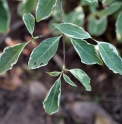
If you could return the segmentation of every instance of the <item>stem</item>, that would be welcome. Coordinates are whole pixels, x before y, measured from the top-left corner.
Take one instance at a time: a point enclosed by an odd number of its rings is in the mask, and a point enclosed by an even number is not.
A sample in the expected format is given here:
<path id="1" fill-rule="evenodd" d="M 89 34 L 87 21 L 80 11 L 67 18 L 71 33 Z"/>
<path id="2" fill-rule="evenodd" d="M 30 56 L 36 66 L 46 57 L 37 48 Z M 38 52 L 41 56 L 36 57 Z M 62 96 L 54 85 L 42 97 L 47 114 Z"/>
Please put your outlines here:
<path id="1" fill-rule="evenodd" d="M 66 59 L 65 53 L 66 55 L 65 49 L 65 45 L 64 36 L 62 37 L 63 47 L 63 69 L 65 69 L 65 57 Z M 63 8 L 62 0 L 60 0 L 60 10 L 61 18 L 61 22 L 64 23 Z"/>

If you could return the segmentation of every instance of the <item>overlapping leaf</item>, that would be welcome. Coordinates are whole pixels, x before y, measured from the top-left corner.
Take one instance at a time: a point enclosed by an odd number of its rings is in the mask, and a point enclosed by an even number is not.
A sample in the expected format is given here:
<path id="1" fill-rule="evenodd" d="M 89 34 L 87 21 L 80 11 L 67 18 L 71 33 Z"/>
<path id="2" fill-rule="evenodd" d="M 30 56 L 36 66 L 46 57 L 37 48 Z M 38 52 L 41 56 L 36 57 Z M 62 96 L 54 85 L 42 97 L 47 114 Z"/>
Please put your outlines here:
<path id="1" fill-rule="evenodd" d="M 36 9 L 36 21 L 38 22 L 49 17 L 51 13 L 53 8 L 56 4 L 57 0 L 38 0 L 37 6 Z"/>
<path id="2" fill-rule="evenodd" d="M 35 20 L 34 16 L 30 13 L 27 13 L 23 15 L 23 20 L 25 24 L 27 29 L 32 36 L 34 30 L 35 24 Z"/>
<path id="3" fill-rule="evenodd" d="M 36 6 L 37 0 L 21 0 L 23 1 L 19 3 L 18 10 L 18 14 L 21 16 L 23 16 L 23 14 L 32 12 L 34 10 Z"/>
<path id="4" fill-rule="evenodd" d="M 90 79 L 85 72 L 79 69 L 73 69 L 69 70 L 81 83 L 86 89 L 87 91 L 91 91 L 90 80 Z"/>
<path id="5" fill-rule="evenodd" d="M 61 73 L 57 71 L 53 71 L 55 72 L 47 72 L 49 75 L 54 76 L 54 77 L 59 75 Z"/>
<path id="6" fill-rule="evenodd" d="M 70 23 L 63 23 L 59 24 L 55 24 L 53 25 L 63 33 L 69 37 L 79 39 L 87 39 L 92 37 L 88 34 L 90 33 L 88 33 L 82 28 L 74 24 Z"/>
<path id="7" fill-rule="evenodd" d="M 98 12 L 98 16 L 103 17 L 104 17 L 108 16 L 112 14 L 122 7 L 122 2 L 115 2 L 117 3 L 113 3 L 110 7 L 107 8 L 102 10 L 103 11 Z"/>
<path id="8" fill-rule="evenodd" d="M 35 69 L 40 67 L 43 66 L 47 65 L 48 61 L 54 56 L 57 50 L 58 46 L 59 40 L 61 36 L 59 36 L 55 37 L 49 38 L 43 41 L 42 40 L 42 44 L 41 42 L 40 45 L 33 50 L 30 56 L 29 62 L 28 65 L 30 69 Z"/>
<path id="9" fill-rule="evenodd" d="M 10 13 L 7 2 L 6 0 L 0 0 L 0 32 L 5 33 L 7 30 L 9 26 L 10 20 Z"/>
<path id="10" fill-rule="evenodd" d="M 74 85 L 74 82 L 65 74 L 63 74 L 63 77 L 66 82 L 72 86 L 77 87 L 75 83 Z"/>
<path id="11" fill-rule="evenodd" d="M 13 67 L 14 63 L 15 65 L 21 53 L 24 48 L 28 43 L 20 43 L 22 44 L 18 44 L 12 47 L 9 47 L 5 48 L 5 49 L 1 55 L 0 58 L 0 73 L 4 73 L 5 71 L 9 70 Z"/>
<path id="12" fill-rule="evenodd" d="M 58 78 L 49 91 L 43 103 L 43 106 L 47 114 L 51 115 L 56 112 L 58 111 L 60 103 L 61 89 L 61 83 L 60 78 Z"/>
<path id="13" fill-rule="evenodd" d="M 100 54 L 107 67 L 115 73 L 117 73 L 122 74 L 122 60 L 119 55 L 118 52 L 114 46 L 108 43 L 103 42 L 99 42 L 98 45 Z"/>
<path id="14" fill-rule="evenodd" d="M 103 34 L 105 31 L 107 27 L 107 19 L 106 18 L 102 18 L 96 19 L 97 18 L 93 18 L 89 20 L 88 26 L 88 30 L 91 35 L 99 36 Z"/>
<path id="15" fill-rule="evenodd" d="M 87 41 L 83 40 L 75 39 L 71 39 L 71 41 L 76 51 L 81 59 L 81 63 L 82 62 L 86 64 L 94 64 L 99 63 L 97 64 L 102 64 L 102 61 L 98 56 L 95 50 L 94 45 L 87 43 Z"/>

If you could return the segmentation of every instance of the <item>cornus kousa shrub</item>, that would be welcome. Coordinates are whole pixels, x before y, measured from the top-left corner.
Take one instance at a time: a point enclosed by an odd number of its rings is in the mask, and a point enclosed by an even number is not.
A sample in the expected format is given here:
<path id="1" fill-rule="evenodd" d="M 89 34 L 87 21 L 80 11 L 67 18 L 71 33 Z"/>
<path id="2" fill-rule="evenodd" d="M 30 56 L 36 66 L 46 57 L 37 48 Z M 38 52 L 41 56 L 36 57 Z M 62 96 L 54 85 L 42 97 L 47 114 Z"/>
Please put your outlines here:
<path id="1" fill-rule="evenodd" d="M 75 78 L 77 78 L 87 91 L 91 91 L 90 79 L 88 75 L 82 70 L 78 68 L 71 69 L 67 69 L 65 65 L 65 36 L 68 37 L 76 52 L 80 56 L 81 62 L 88 65 L 97 64 L 101 65 L 105 64 L 110 70 L 117 74 L 122 74 L 122 59 L 119 54 L 116 48 L 111 44 L 104 41 L 98 41 L 93 39 L 91 35 L 99 36 L 105 32 L 107 25 L 107 16 L 111 15 L 117 11 L 118 11 L 116 18 L 116 34 L 120 39 L 122 35 L 122 11 L 121 13 L 122 2 L 111 0 L 103 0 L 105 1 L 97 0 L 81 0 L 80 6 L 79 6 L 72 12 L 68 14 L 64 13 L 62 5 L 62 0 L 37 0 L 37 6 L 34 1 L 31 3 L 27 0 L 19 4 L 18 11 L 20 15 L 24 14 L 22 18 L 26 27 L 28 31 L 32 36 L 32 40 L 24 43 L 17 44 L 14 46 L 5 48 L 3 52 L 0 56 L 0 74 L 1 74 L 11 69 L 18 59 L 25 46 L 33 42 L 33 40 L 42 37 L 40 36 L 33 36 L 35 25 L 35 21 L 39 22 L 47 18 L 52 15 L 54 19 L 51 24 L 53 25 L 54 29 L 52 32 L 58 31 L 59 35 L 46 39 L 39 44 L 32 52 L 29 59 L 28 66 L 29 69 L 34 69 L 42 67 L 47 65 L 49 61 L 55 54 L 58 48 L 59 42 L 62 37 L 63 43 L 63 63 L 61 72 L 55 71 L 51 72 L 47 72 L 49 75 L 58 77 L 46 96 L 44 101 L 43 106 L 46 112 L 50 115 L 58 111 L 60 105 L 61 89 L 61 78 L 63 77 L 66 83 L 70 84 L 72 86 L 76 87 L 76 85 L 66 74 L 66 72 L 70 72 Z M 11 15 L 7 12 L 9 7 L 5 6 L 6 1 L 0 0 L 0 13 L 2 10 L 2 14 L 4 14 L 4 17 L 0 15 L 0 31 L 6 31 L 9 24 L 10 16 Z M 85 4 L 89 6 L 91 12 L 88 19 L 88 30 L 90 33 L 86 32 L 79 24 L 83 25 L 83 19 L 84 15 L 81 5 L 85 6 Z M 97 6 L 101 3 L 106 7 L 103 9 L 98 11 Z M 87 38 L 93 40 L 98 45 L 94 45 L 87 42 Z M 35 5 L 36 7 L 35 13 L 35 17 L 30 13 L 33 9 Z M 1 17 L 6 20 L 1 25 Z M 100 18 L 96 18 L 96 16 L 99 17 Z M 80 23 L 81 19 L 82 22 Z M 30 5 L 32 6 L 26 6 Z"/>

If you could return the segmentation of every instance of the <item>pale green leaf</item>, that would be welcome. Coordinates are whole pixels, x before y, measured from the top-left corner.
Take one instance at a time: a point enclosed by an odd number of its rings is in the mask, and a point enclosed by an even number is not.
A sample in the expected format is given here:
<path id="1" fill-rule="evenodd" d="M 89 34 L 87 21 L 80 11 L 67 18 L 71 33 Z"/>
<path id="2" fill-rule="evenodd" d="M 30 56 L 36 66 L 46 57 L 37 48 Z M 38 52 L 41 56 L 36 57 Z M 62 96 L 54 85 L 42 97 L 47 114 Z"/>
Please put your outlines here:
<path id="1" fill-rule="evenodd" d="M 63 74 L 63 77 L 65 81 L 66 82 L 72 86 L 77 87 L 76 83 L 75 85 L 74 82 L 65 74 Z"/>
<path id="2" fill-rule="evenodd" d="M 73 69 L 69 70 L 81 83 L 86 89 L 87 91 L 91 91 L 90 80 L 90 79 L 85 72 L 80 69 Z"/>
<path id="3" fill-rule="evenodd" d="M 111 6 L 107 7 L 109 8 L 104 9 L 96 14 L 98 14 L 98 16 L 103 17 L 104 16 L 105 17 L 111 15 L 116 12 L 116 11 L 122 7 L 122 2 L 118 2 L 111 4 Z"/>
<path id="4" fill-rule="evenodd" d="M 117 73 L 122 74 L 122 60 L 118 53 L 118 52 L 114 46 L 108 43 L 102 42 L 98 42 L 99 51 L 101 56 L 107 67 L 115 73 Z"/>
<path id="5" fill-rule="evenodd" d="M 88 26 L 88 30 L 91 35 L 99 36 L 103 34 L 105 31 L 107 27 L 107 18 L 103 18 L 105 17 L 97 19 L 95 18 L 90 18 L 89 21 Z"/>
<path id="6" fill-rule="evenodd" d="M 22 16 L 23 16 L 23 14 L 32 12 L 35 8 L 36 6 L 37 0 L 22 0 L 19 4 L 17 10 L 19 15 Z"/>
<path id="7" fill-rule="evenodd" d="M 53 8 L 56 4 L 57 0 L 38 0 L 37 6 L 36 9 L 36 21 L 38 22 L 49 17 L 51 14 Z"/>
<path id="8" fill-rule="evenodd" d="M 43 103 L 43 107 L 44 107 L 46 113 L 50 115 L 51 115 L 59 110 L 60 103 L 61 89 L 61 83 L 60 78 L 58 78 L 49 91 Z"/>
<path id="9" fill-rule="evenodd" d="M 97 54 L 96 50 L 95 49 L 94 45 L 87 43 L 87 41 L 83 40 L 75 39 L 71 39 L 71 43 L 72 43 L 76 51 L 81 59 L 81 63 L 82 62 L 86 64 L 94 64 L 99 63 L 97 64 L 102 64 L 102 61 Z"/>
<path id="10" fill-rule="evenodd" d="M 5 33 L 9 27 L 10 21 L 10 13 L 7 2 L 6 0 L 0 0 L 0 32 Z"/>
<path id="11" fill-rule="evenodd" d="M 54 77 L 59 75 L 61 72 L 55 71 L 53 72 L 47 72 L 49 75 L 54 76 Z"/>
<path id="12" fill-rule="evenodd" d="M 30 13 L 27 13 L 23 15 L 23 18 L 22 18 L 25 24 L 27 29 L 32 36 L 34 30 L 35 24 L 35 20 L 34 16 Z"/>
<path id="13" fill-rule="evenodd" d="M 60 24 L 55 24 L 53 25 L 63 33 L 69 37 L 79 39 L 87 39 L 92 37 L 82 28 L 74 24 L 70 23 L 62 23 Z"/>
<path id="14" fill-rule="evenodd" d="M 108 5 L 115 1 L 116 0 L 104 0 L 103 3 L 104 5 Z"/>
<path id="15" fill-rule="evenodd" d="M 0 61 L 0 74 L 5 72 L 5 71 L 9 70 L 13 67 L 14 63 L 15 65 L 21 53 L 24 48 L 28 43 L 20 43 L 22 44 L 18 44 L 12 47 L 8 47 L 4 49 L 3 53 L 1 54 Z"/>
<path id="16" fill-rule="evenodd" d="M 118 16 L 116 23 L 116 31 L 118 34 L 122 35 L 122 11 Z"/>
<path id="17" fill-rule="evenodd" d="M 97 0 L 87 0 L 85 1 L 92 2 L 97 2 Z"/>
<path id="18" fill-rule="evenodd" d="M 58 46 L 59 40 L 61 36 L 56 36 L 58 37 L 49 38 L 41 42 L 39 46 L 34 49 L 31 54 L 30 57 L 28 65 L 30 69 L 35 69 L 40 67 L 43 66 L 47 65 L 49 60 L 54 56 L 57 50 Z"/>

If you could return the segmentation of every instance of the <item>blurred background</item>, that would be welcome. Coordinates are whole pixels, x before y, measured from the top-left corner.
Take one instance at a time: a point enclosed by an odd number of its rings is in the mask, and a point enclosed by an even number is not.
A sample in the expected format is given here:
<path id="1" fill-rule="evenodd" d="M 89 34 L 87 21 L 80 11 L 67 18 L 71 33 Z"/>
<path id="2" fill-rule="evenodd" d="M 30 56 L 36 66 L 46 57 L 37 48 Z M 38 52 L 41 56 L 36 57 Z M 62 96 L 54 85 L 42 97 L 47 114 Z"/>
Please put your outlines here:
<path id="1" fill-rule="evenodd" d="M 65 37 L 66 47 L 66 67 L 69 69 L 75 68 L 79 68 L 85 71 L 91 79 L 92 92 L 86 91 L 84 87 L 69 73 L 68 74 L 75 83 L 76 83 L 77 87 L 75 88 L 69 85 L 62 80 L 62 87 L 61 104 L 59 112 L 50 116 L 46 114 L 43 108 L 42 103 L 48 91 L 53 84 L 55 82 L 56 78 L 50 76 L 44 72 L 56 71 L 60 71 L 62 67 L 62 42 L 60 42 L 58 51 L 54 57 L 50 60 L 48 65 L 35 70 L 29 70 L 27 65 L 31 51 L 42 41 L 46 38 L 60 34 L 60 32 L 56 31 L 49 35 L 41 38 L 37 40 L 35 40 L 35 44 L 29 43 L 22 53 L 16 65 L 10 70 L 0 76 L 0 124 L 122 124 L 122 76 L 118 74 L 115 74 L 111 71 L 104 65 L 103 66 L 97 65 L 87 65 L 83 64 L 73 48 L 67 37 Z M 115 25 L 117 18 L 118 14 L 121 10 L 122 7 L 117 9 L 111 14 L 99 17 L 94 13 L 102 10 L 112 5 L 115 0 L 106 0 L 103 4 L 100 0 L 98 3 L 90 3 L 85 0 L 63 0 L 64 12 L 64 17 L 66 22 L 71 22 L 83 27 L 87 31 L 91 34 L 93 38 L 97 39 L 99 41 L 103 41 L 108 42 L 114 45 L 122 55 L 122 47 L 121 36 L 116 32 Z M 36 3 L 36 0 L 28 0 L 22 1 L 12 0 L 8 0 L 9 11 L 8 12 L 8 21 L 10 21 L 10 24 L 7 29 L 7 33 L 1 29 L 0 38 L 0 53 L 2 53 L 3 49 L 8 46 L 12 46 L 18 43 L 28 41 L 32 38 L 31 37 L 22 21 L 22 15 L 26 12 L 30 12 L 34 15 Z M 52 23 L 56 23 L 60 22 L 60 13 L 58 5 L 54 9 L 51 17 L 47 19 L 36 24 L 34 32 L 34 36 L 43 35 L 48 33 L 53 30 Z M 88 42 L 94 44 L 95 42 L 89 39 Z"/>

